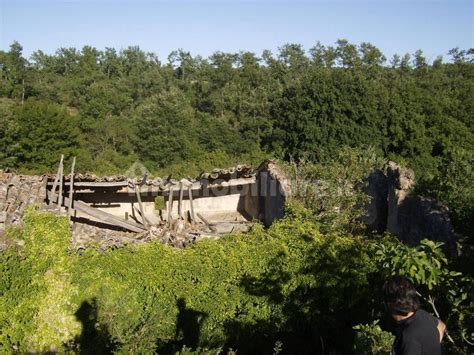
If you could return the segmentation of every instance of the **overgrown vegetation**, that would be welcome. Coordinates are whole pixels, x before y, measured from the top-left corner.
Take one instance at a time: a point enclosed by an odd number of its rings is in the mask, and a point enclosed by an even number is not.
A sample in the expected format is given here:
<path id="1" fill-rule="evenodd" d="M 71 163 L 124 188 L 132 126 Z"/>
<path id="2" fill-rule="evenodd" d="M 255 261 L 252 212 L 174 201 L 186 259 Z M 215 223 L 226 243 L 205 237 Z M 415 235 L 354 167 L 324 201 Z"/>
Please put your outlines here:
<path id="1" fill-rule="evenodd" d="M 25 222 L 25 228 L 11 231 L 11 236 L 21 241 L 0 255 L 2 274 L 0 289 L 0 350 L 5 351 L 85 351 L 93 349 L 123 353 L 171 353 L 205 348 L 226 351 L 231 348 L 243 353 L 272 353 L 274 347 L 285 353 L 350 352 L 356 345 L 358 352 L 384 350 L 390 338 L 372 322 L 380 319 L 386 325 L 381 299 L 381 286 L 385 277 L 393 272 L 404 272 L 416 282 L 424 296 L 434 299 L 443 319 L 447 320 L 448 327 L 457 347 L 447 347 L 455 352 L 466 348 L 464 339 L 472 338 L 474 301 L 464 295 L 472 293 L 473 280 L 452 270 L 437 244 L 426 242 L 421 247 L 411 248 L 393 239 L 370 239 L 333 233 L 322 234 L 315 223 L 307 218 L 308 211 L 298 203 L 288 205 L 287 217 L 266 230 L 257 224 L 249 234 L 234 234 L 217 241 L 202 241 L 187 249 L 179 250 L 157 243 L 131 246 L 103 253 L 88 249 L 80 256 L 67 251 L 70 235 L 67 218 L 31 211 Z M 359 327 L 356 343 L 353 327 L 359 324 L 369 324 Z M 425 302 L 426 309 L 431 311 L 431 306 Z"/>
<path id="2" fill-rule="evenodd" d="M 166 63 L 134 46 L 121 51 L 62 48 L 52 55 L 37 51 L 28 60 L 23 58 L 21 44 L 13 43 L 8 51 L 0 51 L 0 169 L 10 168 L 33 173 L 53 172 L 59 155 L 77 156 L 76 171 L 104 174 L 123 173 L 139 160 L 154 174 L 178 177 L 239 163 L 257 164 L 267 156 L 285 161 L 294 181 L 295 197 L 304 203 L 290 203 L 285 218 L 266 230 L 257 224 L 249 234 L 233 234 L 217 241 L 202 241 L 182 251 L 155 242 L 102 253 L 90 249 L 78 256 L 68 250 L 70 235 L 67 219 L 31 211 L 25 219 L 25 228 L 9 230 L 8 237 L 18 241 L 0 254 L 0 352 L 69 352 L 168 353 L 218 352 L 236 349 L 240 353 L 351 353 L 387 353 L 392 339 L 381 301 L 381 284 L 388 275 L 401 273 L 413 279 L 424 298 L 425 309 L 439 312 L 456 344 L 445 344 L 446 352 L 463 353 L 474 339 L 473 263 L 474 163 L 473 101 L 474 79 L 473 50 L 452 49 L 448 64 L 438 58 L 429 64 L 421 52 L 393 57 L 388 65 L 381 51 L 369 43 L 355 45 L 340 39 L 334 47 L 318 44 L 307 52 L 298 44 L 283 45 L 277 53 L 216 53 L 206 59 L 181 50 L 171 53 Z M 360 219 L 366 198 L 361 189 L 370 170 L 381 167 L 389 158 L 415 169 L 418 192 L 435 197 L 449 206 L 452 221 L 461 238 L 462 257 L 448 261 L 437 244 L 428 241 L 411 248 L 390 237 L 365 236 Z"/>
<path id="3" fill-rule="evenodd" d="M 369 43 L 353 44 L 341 39 L 333 46 L 316 45 L 308 51 L 298 44 L 285 44 L 274 54 L 266 50 L 260 55 L 251 52 L 229 53 L 217 52 L 207 58 L 192 55 L 181 49 L 172 53 L 164 60 L 133 46 L 120 51 L 109 48 L 102 50 L 87 46 L 81 49 L 60 48 L 53 55 L 37 50 L 28 60 L 22 56 L 22 46 L 15 41 L 8 51 L 0 51 L 0 168 L 12 168 L 30 172 L 54 172 L 59 154 L 78 157 L 76 170 L 102 174 L 123 173 L 137 160 L 143 162 L 152 173 L 194 176 L 205 170 L 237 163 L 257 164 L 265 157 L 325 164 L 337 156 L 341 147 L 363 148 L 370 146 L 378 156 L 403 163 L 414 169 L 422 192 L 438 198 L 450 207 L 457 232 L 472 237 L 473 203 L 472 159 L 474 146 L 473 119 L 474 73 L 473 50 L 452 49 L 449 53 L 450 62 L 444 63 L 440 57 L 429 63 L 420 51 L 387 60 L 378 48 Z"/>

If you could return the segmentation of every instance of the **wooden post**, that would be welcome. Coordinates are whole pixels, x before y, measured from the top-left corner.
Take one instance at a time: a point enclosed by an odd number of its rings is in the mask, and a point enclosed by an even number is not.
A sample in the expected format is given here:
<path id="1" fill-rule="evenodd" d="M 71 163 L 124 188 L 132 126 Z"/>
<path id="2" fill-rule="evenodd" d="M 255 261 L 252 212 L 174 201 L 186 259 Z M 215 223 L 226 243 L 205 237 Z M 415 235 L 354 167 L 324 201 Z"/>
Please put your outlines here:
<path id="1" fill-rule="evenodd" d="M 145 217 L 143 206 L 141 198 L 141 185 L 139 184 L 140 185 L 135 185 L 135 191 L 137 198 L 139 206 L 139 211 L 141 215 L 143 224 L 148 230 L 149 226 Z"/>
<path id="2" fill-rule="evenodd" d="M 56 194 L 56 190 L 59 179 L 60 171 L 63 163 L 64 155 L 61 155 L 60 162 L 59 162 L 57 174 L 55 178 L 51 192 L 52 192 L 51 197 L 51 199 L 48 199 L 50 204 L 56 200 L 55 196 Z"/>
<path id="3" fill-rule="evenodd" d="M 184 195 L 183 183 L 181 182 L 180 181 L 179 186 L 180 189 L 179 196 L 178 211 L 179 219 L 183 220 L 183 205 L 182 207 L 183 201 L 183 193 Z"/>
<path id="4" fill-rule="evenodd" d="M 168 202 L 168 207 L 167 212 L 168 216 L 168 227 L 171 227 L 172 217 L 172 211 L 173 193 L 173 189 L 172 185 L 169 189 Z"/>
<path id="5" fill-rule="evenodd" d="M 194 224 L 195 224 L 195 216 L 193 203 L 192 190 L 191 185 L 188 186 L 188 191 L 190 207 L 190 211 L 191 223 Z"/>
<path id="6" fill-rule="evenodd" d="M 199 213 L 197 213 L 197 215 L 206 225 L 212 232 L 217 232 L 217 231 L 216 227 L 212 224 L 203 216 Z"/>
<path id="7" fill-rule="evenodd" d="M 69 196 L 68 211 L 70 218 L 72 215 L 72 205 L 74 190 L 74 172 L 76 160 L 76 156 L 75 158 L 74 156 L 71 168 L 71 171 L 69 185 Z"/>
<path id="8" fill-rule="evenodd" d="M 59 189 L 58 202 L 57 200 L 58 206 L 59 211 L 63 202 L 63 182 L 64 184 L 63 177 L 63 157 L 62 155 L 61 162 L 59 178 Z"/>

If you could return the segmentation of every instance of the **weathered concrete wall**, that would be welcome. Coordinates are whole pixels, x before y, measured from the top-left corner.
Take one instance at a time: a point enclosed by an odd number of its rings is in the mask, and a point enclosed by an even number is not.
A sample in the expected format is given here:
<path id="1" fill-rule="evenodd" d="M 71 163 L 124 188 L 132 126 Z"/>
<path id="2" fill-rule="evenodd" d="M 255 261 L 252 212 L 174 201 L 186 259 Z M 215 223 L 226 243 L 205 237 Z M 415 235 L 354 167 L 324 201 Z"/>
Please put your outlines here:
<path id="1" fill-rule="evenodd" d="M 387 229 L 388 207 L 388 179 L 382 171 L 377 169 L 372 172 L 368 177 L 367 185 L 364 191 L 370 198 L 370 201 L 365 205 L 366 212 L 362 219 L 363 223 L 372 231 L 375 231 L 379 233 L 383 233 Z"/>
<path id="2" fill-rule="evenodd" d="M 264 161 L 257 170 L 257 180 L 259 188 L 259 219 L 263 222 L 265 226 L 270 226 L 275 220 L 283 217 L 286 199 L 290 196 L 291 192 L 290 186 L 290 182 L 285 173 L 275 164 L 271 161 Z"/>
<path id="3" fill-rule="evenodd" d="M 410 244 L 417 245 L 423 238 L 444 242 L 447 250 L 454 250 L 457 237 L 450 222 L 448 209 L 440 203 L 433 199 L 414 195 L 412 191 L 415 185 L 415 175 L 413 170 L 401 167 L 393 162 L 389 162 L 386 168 L 386 176 L 380 171 L 374 171 L 369 177 L 366 192 L 372 199 L 367 208 L 367 213 L 363 221 L 371 228 L 381 233 L 387 231 L 396 236 L 401 240 Z"/>

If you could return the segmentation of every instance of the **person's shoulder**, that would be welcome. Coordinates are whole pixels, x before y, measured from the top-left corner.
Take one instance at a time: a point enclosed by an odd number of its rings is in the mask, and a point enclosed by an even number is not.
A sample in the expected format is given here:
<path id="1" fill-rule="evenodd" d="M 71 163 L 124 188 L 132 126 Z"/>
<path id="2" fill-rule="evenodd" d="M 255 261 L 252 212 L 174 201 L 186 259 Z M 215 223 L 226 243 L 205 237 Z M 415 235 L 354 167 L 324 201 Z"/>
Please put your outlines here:
<path id="1" fill-rule="evenodd" d="M 416 313 L 416 317 L 421 321 L 424 322 L 428 322 L 437 326 L 438 322 L 438 319 L 431 314 L 426 311 L 422 309 L 418 309 Z"/>

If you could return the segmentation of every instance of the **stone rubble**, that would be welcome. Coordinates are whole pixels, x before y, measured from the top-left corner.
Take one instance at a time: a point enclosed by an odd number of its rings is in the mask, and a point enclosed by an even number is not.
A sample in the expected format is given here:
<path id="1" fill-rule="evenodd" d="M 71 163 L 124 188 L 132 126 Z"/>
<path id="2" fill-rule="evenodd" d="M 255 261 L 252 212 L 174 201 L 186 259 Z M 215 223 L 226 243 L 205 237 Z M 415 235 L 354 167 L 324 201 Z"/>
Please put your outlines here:
<path id="1" fill-rule="evenodd" d="M 102 228 L 96 225 L 77 223 L 72 223 L 72 249 L 79 252 L 89 247 L 96 247 L 102 251 L 119 248 L 125 245 L 135 243 L 142 243 L 150 241 L 158 241 L 180 249 L 202 238 L 216 238 L 220 235 L 204 224 L 192 224 L 183 220 L 175 220 L 170 227 L 163 221 L 156 225 L 151 226 L 149 230 L 142 233 L 138 233 Z M 21 225 L 23 216 L 28 206 L 35 205 L 40 211 L 49 211 L 61 215 L 66 215 L 64 209 L 56 206 L 46 204 L 47 188 L 48 184 L 54 181 L 56 175 L 29 176 L 0 171 L 0 251 L 15 241 L 8 240 L 5 232 L 8 227 Z M 126 182 L 133 185 L 140 184 L 157 187 L 162 190 L 178 182 L 169 178 L 132 178 L 122 175 L 100 177 L 90 174 L 75 173 L 74 182 Z M 254 176 L 251 167 L 246 165 L 239 165 L 228 169 L 215 169 L 208 173 L 202 173 L 195 179 L 187 178 L 188 183 L 206 180 L 206 184 L 225 181 L 236 178 L 245 178 Z M 64 182 L 69 182 L 71 175 L 64 175 Z"/>

